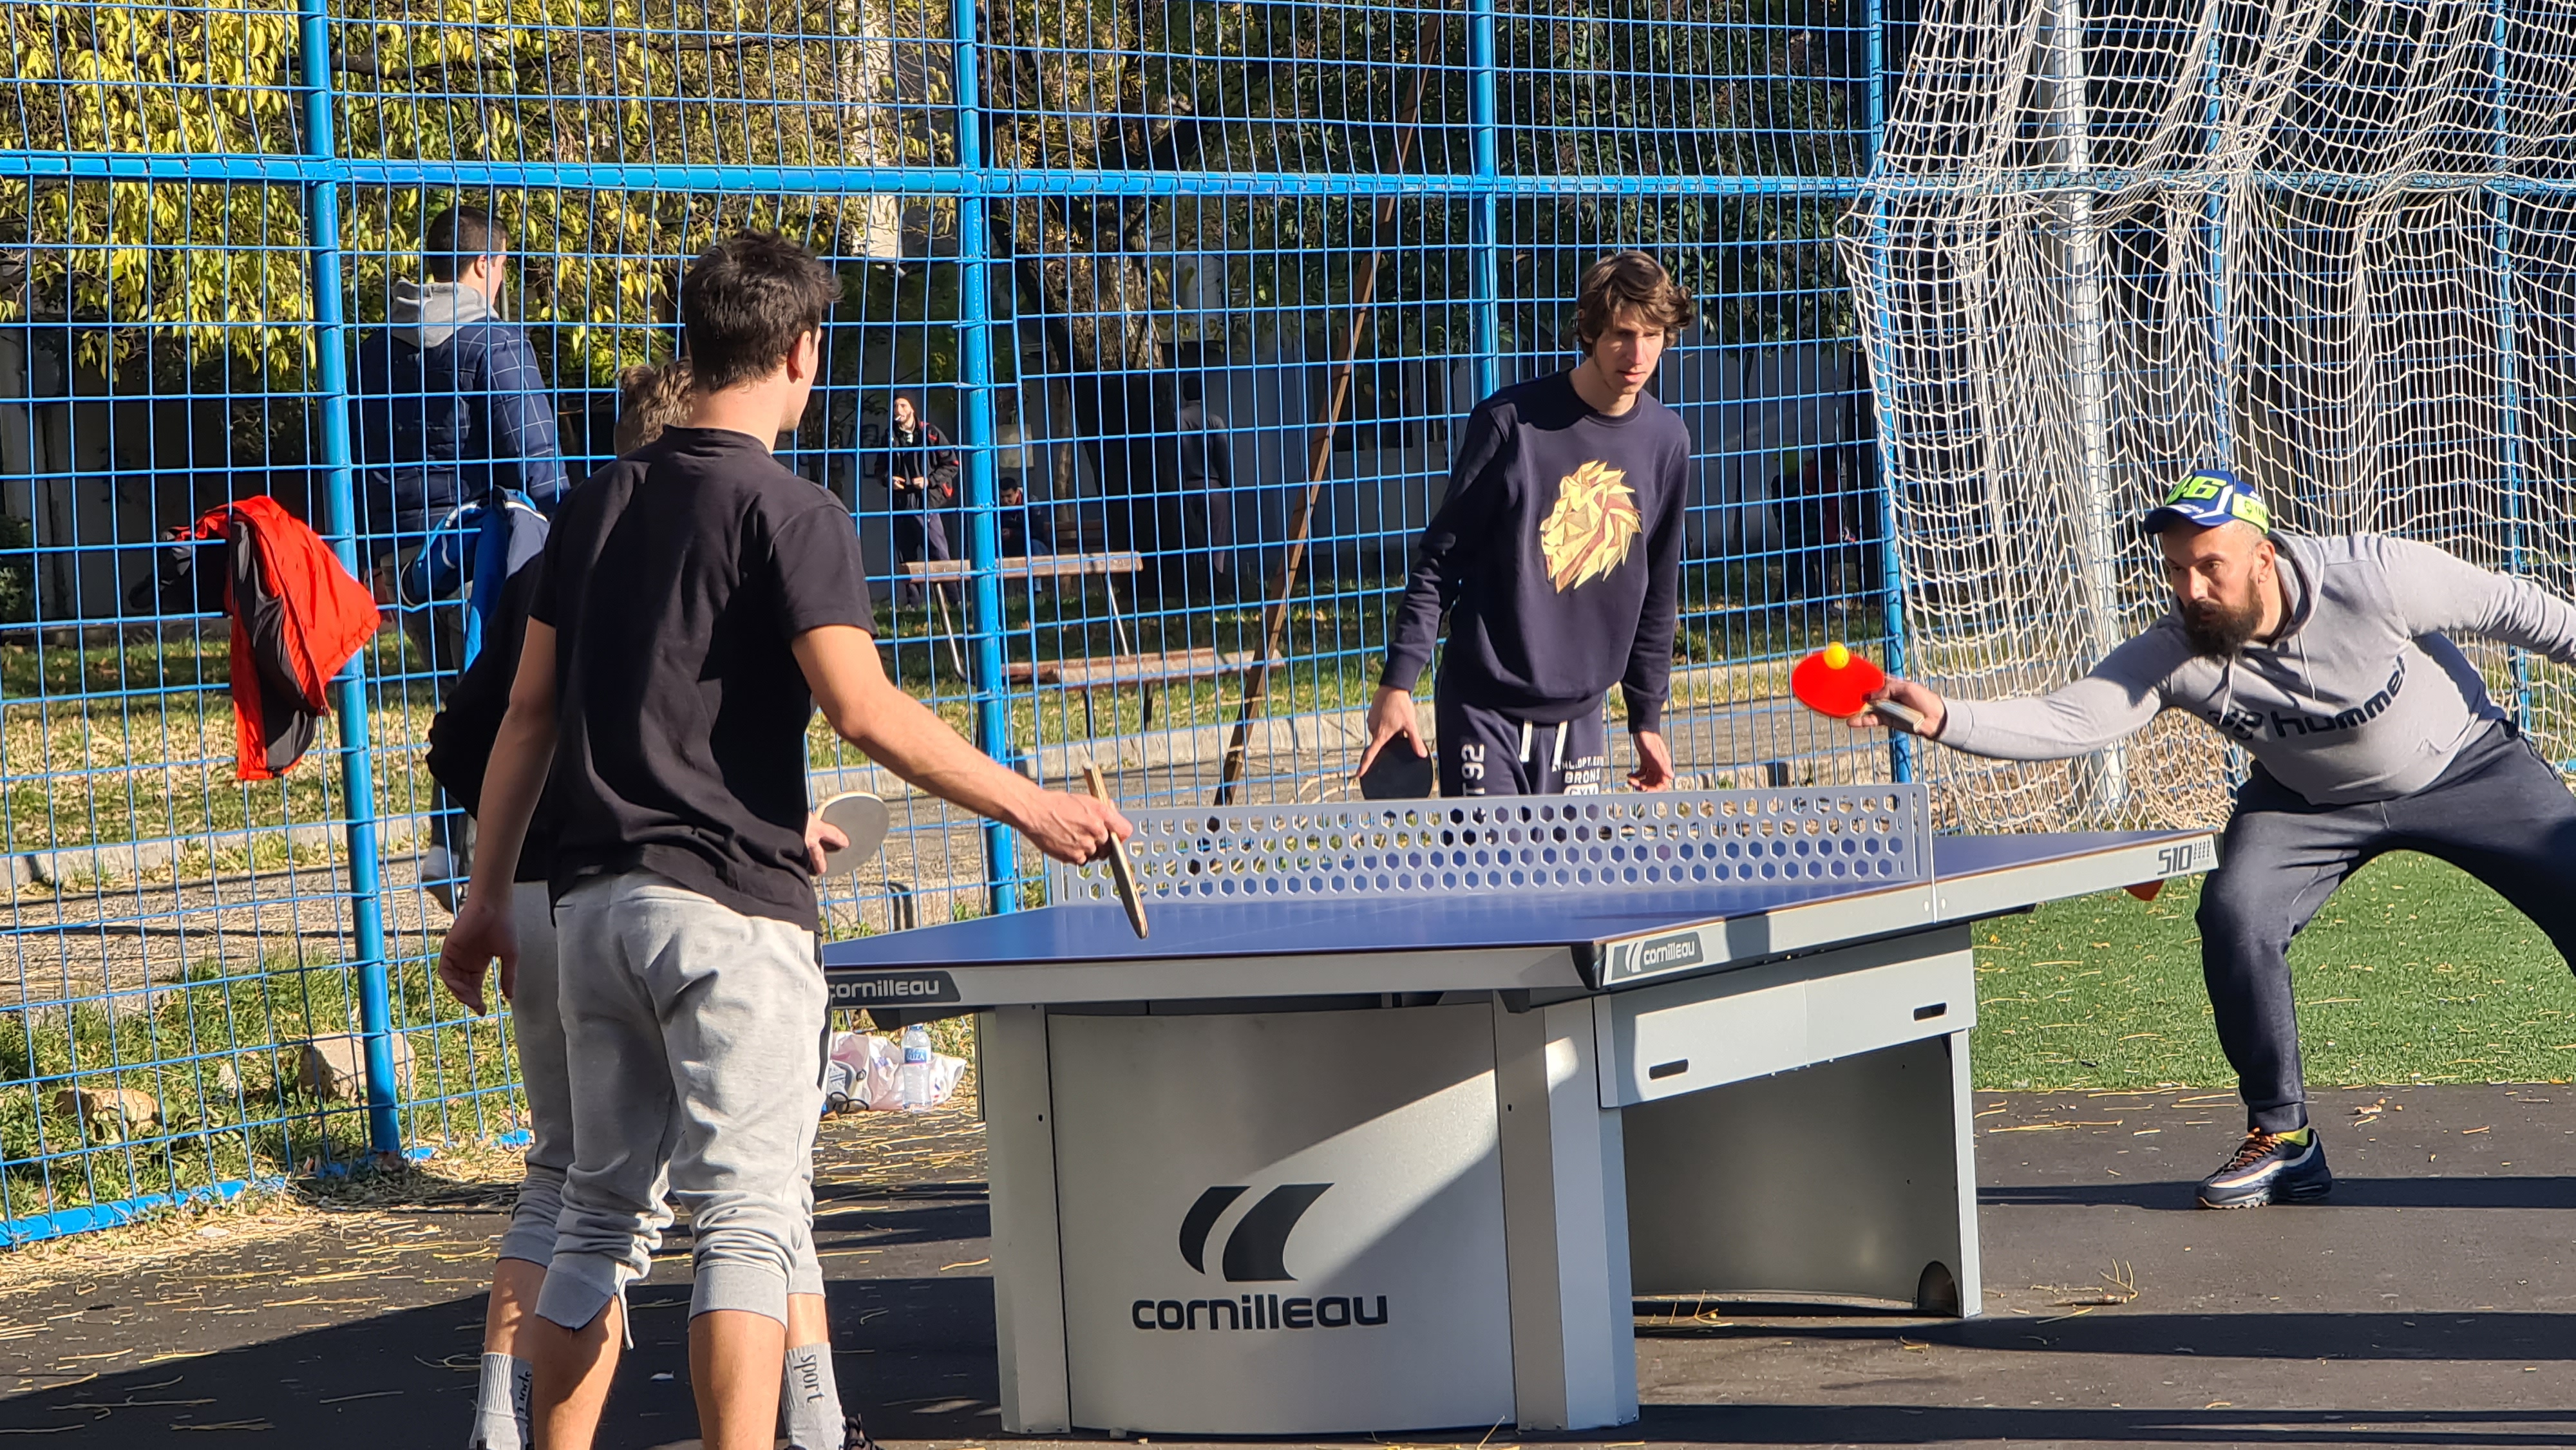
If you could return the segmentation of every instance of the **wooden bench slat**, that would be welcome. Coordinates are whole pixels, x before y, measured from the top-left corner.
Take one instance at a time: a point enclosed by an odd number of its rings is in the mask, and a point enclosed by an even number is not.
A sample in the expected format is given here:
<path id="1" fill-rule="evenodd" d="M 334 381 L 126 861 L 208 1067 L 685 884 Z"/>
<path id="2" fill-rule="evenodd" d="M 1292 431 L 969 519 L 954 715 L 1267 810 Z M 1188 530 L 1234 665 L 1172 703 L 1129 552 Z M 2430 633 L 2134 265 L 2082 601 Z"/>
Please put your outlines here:
<path id="1" fill-rule="evenodd" d="M 1117 656 L 1103 659 L 1011 663 L 1006 670 L 1012 682 L 1086 691 L 1171 683 L 1221 677 L 1247 671 L 1255 659 L 1253 652 L 1196 649 L 1155 654 Z M 1271 656 L 1274 668 L 1286 662 L 1282 655 Z"/>
<path id="2" fill-rule="evenodd" d="M 1135 552 L 1089 555 L 1075 554 L 1003 557 L 995 560 L 995 574 L 1012 579 L 1051 579 L 1142 574 L 1144 558 Z M 966 580 L 975 572 L 970 560 L 946 560 L 938 561 L 906 561 L 900 567 L 909 578 L 928 580 Z"/>

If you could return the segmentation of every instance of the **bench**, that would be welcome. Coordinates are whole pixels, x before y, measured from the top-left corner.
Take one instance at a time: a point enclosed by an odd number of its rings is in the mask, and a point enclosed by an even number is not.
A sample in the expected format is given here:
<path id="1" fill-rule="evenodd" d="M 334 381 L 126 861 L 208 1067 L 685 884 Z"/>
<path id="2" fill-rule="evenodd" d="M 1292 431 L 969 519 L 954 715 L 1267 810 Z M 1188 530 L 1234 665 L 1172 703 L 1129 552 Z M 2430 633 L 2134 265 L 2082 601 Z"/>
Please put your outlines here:
<path id="1" fill-rule="evenodd" d="M 1145 558 L 1134 552 L 1011 556 L 995 559 L 992 573 L 1003 581 L 1049 582 L 1096 577 L 1103 579 L 1114 633 L 1111 658 L 1008 663 L 1005 674 L 1011 684 L 1026 687 L 1056 687 L 1082 695 L 1087 734 L 1096 736 L 1092 698 L 1097 692 L 1133 688 L 1143 690 L 1140 728 L 1150 729 L 1158 687 L 1241 674 L 1252 667 L 1254 653 L 1204 648 L 1137 654 L 1131 648 L 1115 593 L 1116 578 L 1141 575 Z M 963 583 L 974 578 L 977 572 L 968 560 L 906 562 L 902 567 L 907 578 L 927 584 Z M 957 633 L 947 619 L 945 597 L 936 589 L 930 591 L 960 677 L 968 674 L 956 644 Z M 1272 655 L 1273 667 L 1284 662 L 1284 656 Z"/>
<path id="2" fill-rule="evenodd" d="M 1010 556 L 995 559 L 993 572 L 998 579 L 1027 581 L 1033 595 L 1037 580 L 1059 583 L 1066 579 L 1102 577 L 1117 649 L 1123 653 L 1128 645 L 1115 591 L 1116 577 L 1141 575 L 1144 565 L 1143 556 L 1133 552 Z M 901 565 L 905 577 L 932 586 L 943 583 L 965 583 L 977 574 L 970 560 L 910 561 Z M 945 594 L 933 586 L 928 590 L 959 677 L 970 677 L 956 643 L 958 632 L 948 618 Z"/>
<path id="3" fill-rule="evenodd" d="M 1055 688 L 1081 693 L 1085 714 L 1087 736 L 1098 735 L 1091 712 L 1094 693 L 1133 687 L 1143 691 L 1140 729 L 1150 729 L 1157 686 L 1242 675 L 1251 668 L 1255 658 L 1253 651 L 1220 651 L 1209 647 L 1149 654 L 1123 654 L 1104 660 L 1072 660 L 1010 663 L 1007 671 L 1012 684 Z M 1283 655 L 1271 655 L 1273 668 L 1285 662 Z"/>

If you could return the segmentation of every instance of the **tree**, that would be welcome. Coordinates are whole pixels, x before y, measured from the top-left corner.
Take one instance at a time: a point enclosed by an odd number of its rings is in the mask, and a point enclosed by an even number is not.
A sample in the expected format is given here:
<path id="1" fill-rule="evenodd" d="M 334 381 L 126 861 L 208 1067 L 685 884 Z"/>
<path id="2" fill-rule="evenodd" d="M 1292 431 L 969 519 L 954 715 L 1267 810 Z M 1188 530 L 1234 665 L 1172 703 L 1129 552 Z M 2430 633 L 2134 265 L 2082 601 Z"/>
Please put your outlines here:
<path id="1" fill-rule="evenodd" d="M 1390 237 L 1376 239 L 1365 196 L 1238 192 L 1229 179 L 1251 174 L 1353 175 L 1388 171 L 1406 98 L 1427 67 L 1410 172 L 1459 173 L 1470 168 L 1466 13 L 1243 0 L 988 0 L 979 21 L 984 156 L 1027 173 L 1211 174 L 1227 184 L 1162 195 L 1106 188 L 995 200 L 979 218 L 1021 314 L 1039 322 L 1085 438 L 1136 438 L 1168 417 L 1168 391 L 1153 384 L 1193 335 L 1172 294 L 1176 244 L 1223 259 L 1231 329 L 1324 335 L 1347 313 L 1354 260 L 1372 240 L 1391 244 L 1366 355 L 1464 352 L 1468 208 L 1455 198 L 1407 198 Z M 340 155 L 356 160 L 801 166 L 953 165 L 950 10 L 943 0 L 389 0 L 331 25 Z M 1608 8 L 1498 17 L 1500 160 L 1506 173 L 1567 177 L 1565 195 L 1504 205 L 1506 329 L 1526 339 L 1549 331 L 1577 258 L 1617 241 L 1653 245 L 1694 289 L 1759 300 L 1717 313 L 1744 337 L 1841 330 L 1844 319 L 1819 313 L 1832 217 L 1814 203 L 1614 196 L 1584 178 L 1742 173 L 1834 178 L 1857 169 L 1849 26 L 1824 0 L 1619 0 Z M 307 391 L 313 359 L 307 227 L 298 188 L 283 183 L 72 179 L 0 179 L 0 319 L 65 327 L 85 363 L 247 391 Z M 281 0 L 210 9 L 23 4 L 0 9 L 17 105 L 0 109 L 0 151 L 295 157 L 304 151 L 294 10 Z M 763 225 L 852 256 L 893 204 L 862 174 L 853 193 L 705 194 L 529 187 L 475 193 L 513 227 L 524 263 L 521 316 L 556 333 L 556 382 L 598 384 L 668 343 L 678 260 L 730 227 Z M 343 196 L 344 303 L 354 323 L 374 321 L 427 212 L 454 199 L 448 189 L 369 184 Z M 961 219 L 945 201 L 913 205 L 949 236 Z"/>

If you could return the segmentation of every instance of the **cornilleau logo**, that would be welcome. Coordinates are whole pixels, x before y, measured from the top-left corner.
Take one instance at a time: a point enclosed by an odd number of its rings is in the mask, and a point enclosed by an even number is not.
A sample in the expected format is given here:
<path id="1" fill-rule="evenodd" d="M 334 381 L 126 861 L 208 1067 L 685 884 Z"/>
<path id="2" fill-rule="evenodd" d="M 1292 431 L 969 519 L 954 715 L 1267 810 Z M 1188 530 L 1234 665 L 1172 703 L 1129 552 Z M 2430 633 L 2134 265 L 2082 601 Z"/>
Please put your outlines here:
<path id="1" fill-rule="evenodd" d="M 1234 1297 L 1184 1300 L 1138 1298 L 1131 1306 L 1131 1324 L 1143 1330 L 1236 1330 L 1329 1328 L 1385 1325 L 1389 1314 L 1387 1296 L 1337 1295 L 1311 1298 L 1247 1292 Z M 1308 1210 L 1333 1186 L 1328 1183 L 1293 1183 L 1273 1188 L 1248 1208 L 1225 1238 L 1216 1268 L 1229 1283 L 1294 1282 L 1284 1263 L 1287 1241 Z M 1183 1216 L 1178 1239 L 1181 1258 L 1194 1272 L 1208 1274 L 1208 1243 L 1220 1218 L 1250 1190 L 1240 1185 L 1220 1185 L 1206 1189 Z"/>
<path id="2" fill-rule="evenodd" d="M 1331 1184 L 1285 1184 L 1271 1190 L 1244 1215 L 1226 1241 L 1220 1268 L 1228 1282 L 1272 1282 L 1293 1280 L 1284 1263 L 1286 1243 L 1299 1220 Z M 1184 1216 L 1178 1237 L 1182 1257 L 1195 1272 L 1207 1273 L 1203 1255 L 1210 1233 L 1225 1210 L 1249 1190 L 1242 1186 L 1218 1186 L 1207 1189 Z"/>
<path id="3" fill-rule="evenodd" d="M 1685 932 L 1613 945 L 1609 958 L 1608 981 L 1622 981 L 1700 966 L 1707 960 L 1701 936 L 1696 932 Z"/>
<path id="4" fill-rule="evenodd" d="M 1654 939 L 1638 944 L 1635 963 L 1640 971 L 1652 971 L 1699 964 L 1701 957 L 1701 943 L 1696 933 L 1686 933 Z"/>

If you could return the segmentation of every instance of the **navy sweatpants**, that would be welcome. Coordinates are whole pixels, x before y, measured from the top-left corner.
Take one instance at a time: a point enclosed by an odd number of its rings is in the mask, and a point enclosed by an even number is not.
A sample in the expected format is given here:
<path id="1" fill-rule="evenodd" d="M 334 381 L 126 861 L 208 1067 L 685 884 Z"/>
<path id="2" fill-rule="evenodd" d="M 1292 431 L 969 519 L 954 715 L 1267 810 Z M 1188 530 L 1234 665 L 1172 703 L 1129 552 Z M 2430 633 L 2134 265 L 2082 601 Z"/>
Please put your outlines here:
<path id="1" fill-rule="evenodd" d="M 2314 806 L 2257 767 L 2240 792 L 2224 837 L 2221 868 L 2205 883 L 2197 915 L 2206 981 L 2222 1047 L 2237 1072 L 2251 1127 L 2280 1132 L 2304 1127 L 2307 1119 L 2288 947 L 2337 887 L 2359 867 L 2390 850 L 2415 850 L 2449 862 L 2493 889 L 2544 931 L 2563 956 L 2576 965 L 2576 802 L 2555 771 L 2507 725 L 2499 724 L 2464 750 L 2432 785 L 2385 803 Z"/>
<path id="2" fill-rule="evenodd" d="M 1456 701 L 1445 694 L 1435 697 L 1435 723 L 1440 795 L 1449 796 L 1592 794 L 1608 789 L 1607 731 L 1598 703 L 1566 722 L 1529 722 L 1503 712 Z"/>

